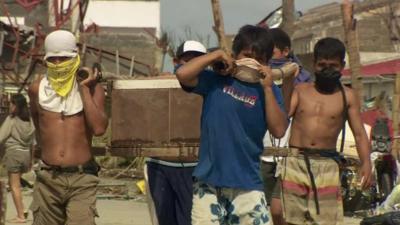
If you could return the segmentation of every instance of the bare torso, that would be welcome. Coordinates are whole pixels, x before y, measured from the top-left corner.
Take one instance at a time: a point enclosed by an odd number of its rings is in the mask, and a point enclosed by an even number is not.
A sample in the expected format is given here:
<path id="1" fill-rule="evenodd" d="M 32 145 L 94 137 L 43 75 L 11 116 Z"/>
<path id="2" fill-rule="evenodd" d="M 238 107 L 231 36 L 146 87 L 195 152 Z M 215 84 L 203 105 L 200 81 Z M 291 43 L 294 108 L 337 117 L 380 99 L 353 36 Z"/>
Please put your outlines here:
<path id="1" fill-rule="evenodd" d="M 37 118 L 33 115 L 36 120 L 35 125 L 39 131 L 41 150 L 41 159 L 46 163 L 51 165 L 66 166 L 71 166 L 83 164 L 91 159 L 91 142 L 92 136 L 86 124 L 84 113 L 80 112 L 71 116 L 65 116 L 60 113 L 58 113 L 47 111 L 41 108 L 38 102 L 38 91 L 39 83 L 35 83 L 31 89 L 33 93 L 31 94 L 37 97 L 30 100 L 34 102 L 35 109 Z"/>
<path id="2" fill-rule="evenodd" d="M 337 139 L 343 125 L 343 99 L 341 91 L 338 90 L 332 94 L 320 94 L 315 88 L 313 83 L 309 84 L 303 84 L 298 86 L 296 95 L 297 95 L 291 130 L 291 135 L 289 143 L 292 146 L 299 147 L 323 149 L 335 149 L 336 147 Z"/>
<path id="3" fill-rule="evenodd" d="M 64 116 L 59 113 L 55 113 L 39 109 L 39 127 L 41 147 L 42 150 L 41 157 L 43 161 L 51 165 L 58 165 L 65 166 L 82 164 L 90 160 L 91 156 L 90 148 L 91 144 L 91 136 L 88 132 L 85 122 L 84 114 L 81 112 L 75 115 L 69 116 Z"/>

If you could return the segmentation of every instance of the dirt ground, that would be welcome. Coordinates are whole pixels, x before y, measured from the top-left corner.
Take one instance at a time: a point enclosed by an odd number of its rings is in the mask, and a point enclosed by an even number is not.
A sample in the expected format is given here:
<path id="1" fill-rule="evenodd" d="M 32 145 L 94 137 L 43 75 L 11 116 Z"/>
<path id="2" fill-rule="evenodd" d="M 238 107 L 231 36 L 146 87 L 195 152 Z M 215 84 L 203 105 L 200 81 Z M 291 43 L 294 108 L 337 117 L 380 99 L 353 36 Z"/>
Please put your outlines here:
<path id="1" fill-rule="evenodd" d="M 97 209 L 100 217 L 96 219 L 97 225 L 151 225 L 150 216 L 146 200 L 146 196 L 140 193 L 135 183 L 139 180 L 129 179 L 112 179 L 102 177 L 99 185 L 97 197 Z M 8 200 L 7 203 L 7 212 L 6 219 L 12 219 L 16 214 L 11 195 L 9 192 L 7 195 Z M 23 192 L 23 196 L 25 208 L 28 208 L 32 200 L 32 189 L 24 188 Z M 346 217 L 343 224 L 350 225 L 359 225 L 361 219 Z M 31 182 L 36 178 L 31 174 L 23 177 Z M 29 211 L 28 221 L 27 225 L 32 225 L 32 215 Z M 0 176 L 2 181 L 6 181 L 6 176 Z M 12 225 L 12 223 L 6 223 L 6 225 Z"/>
<path id="2" fill-rule="evenodd" d="M 102 195 L 98 195 L 97 207 L 100 217 L 96 219 L 97 225 L 152 225 L 150 220 L 149 213 L 145 200 L 145 196 L 141 195 L 137 195 L 134 199 L 126 200 L 127 199 L 116 200 L 111 198 L 110 195 L 100 194 Z M 6 218 L 9 219 L 15 216 L 15 210 L 10 193 L 8 193 L 8 202 L 7 213 Z M 26 190 L 23 192 L 24 198 L 24 203 L 27 208 L 32 200 L 32 190 Z M 361 222 L 359 219 L 351 218 L 346 217 L 343 224 L 350 225 L 357 225 Z M 25 224 L 30 225 L 32 222 L 32 215 L 30 212 L 28 219 L 29 221 Z M 12 223 L 6 223 L 6 225 L 12 225 Z"/>
<path id="3" fill-rule="evenodd" d="M 149 213 L 145 202 L 130 200 L 104 200 L 100 199 L 97 203 L 98 213 L 99 211 L 100 217 L 96 221 L 97 225 L 151 225 L 149 218 Z M 15 211 L 10 194 L 8 196 L 7 219 L 12 219 L 15 215 Z M 31 194 L 25 192 L 24 201 L 25 205 L 29 206 L 31 199 Z M 32 222 L 32 215 L 30 212 L 28 219 L 29 221 L 25 224 L 30 225 Z M 6 223 L 6 225 L 10 225 L 13 223 Z"/>

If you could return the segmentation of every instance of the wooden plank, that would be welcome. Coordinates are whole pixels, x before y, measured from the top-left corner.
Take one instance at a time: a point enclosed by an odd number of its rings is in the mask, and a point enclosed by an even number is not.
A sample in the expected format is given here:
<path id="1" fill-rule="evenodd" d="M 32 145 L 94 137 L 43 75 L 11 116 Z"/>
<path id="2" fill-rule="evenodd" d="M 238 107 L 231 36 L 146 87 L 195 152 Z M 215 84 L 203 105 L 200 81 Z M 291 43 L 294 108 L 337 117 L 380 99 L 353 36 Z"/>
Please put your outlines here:
<path id="1" fill-rule="evenodd" d="M 166 79 L 140 80 L 122 80 L 114 81 L 112 91 L 112 119 L 111 126 L 112 132 L 111 143 L 111 147 L 121 147 L 121 143 L 127 142 L 127 144 L 122 144 L 122 147 L 128 147 L 146 144 L 150 144 L 153 147 L 165 147 L 165 145 L 182 144 L 198 144 L 200 139 L 200 123 L 202 100 L 200 96 L 183 91 L 179 83 L 175 77 L 170 77 Z"/>
<path id="2" fill-rule="evenodd" d="M 189 158 L 198 157 L 198 147 L 193 146 L 191 147 L 168 147 L 170 148 L 164 147 L 155 147 L 151 148 L 133 147 L 129 148 L 113 147 L 109 150 L 112 156 L 128 157 L 179 157 L 183 159 L 185 158 Z"/>
<path id="3" fill-rule="evenodd" d="M 141 90 L 162 89 L 169 89 L 173 88 L 176 89 L 180 89 L 181 87 L 178 80 L 176 78 L 172 79 L 160 79 L 154 80 L 156 79 L 150 80 L 152 79 L 134 80 L 135 79 L 129 80 L 117 80 L 113 82 L 113 90 Z"/>
<path id="4" fill-rule="evenodd" d="M 129 90 L 112 90 L 112 140 L 133 140 L 139 143 L 160 143 L 168 141 L 169 134 L 168 133 L 169 100 L 168 89 L 156 90 L 152 91 L 146 90 L 138 90 L 133 89 Z"/>
<path id="5" fill-rule="evenodd" d="M 130 157 L 179 157 L 183 158 L 188 157 L 198 157 L 199 146 L 175 146 L 155 147 L 151 147 L 148 145 L 141 146 L 137 146 L 127 147 L 112 147 L 110 150 L 111 155 L 115 156 Z M 298 156 L 298 149 L 292 148 L 269 147 L 265 147 L 263 151 L 262 156 L 276 156 L 280 157 L 293 156 Z"/>
<path id="6" fill-rule="evenodd" d="M 194 94 L 189 94 L 180 89 L 171 89 L 169 99 L 170 97 L 170 103 L 169 124 L 169 138 L 170 142 L 175 143 L 186 143 L 184 144 L 193 143 L 200 143 L 200 126 L 201 116 L 202 98 Z"/>

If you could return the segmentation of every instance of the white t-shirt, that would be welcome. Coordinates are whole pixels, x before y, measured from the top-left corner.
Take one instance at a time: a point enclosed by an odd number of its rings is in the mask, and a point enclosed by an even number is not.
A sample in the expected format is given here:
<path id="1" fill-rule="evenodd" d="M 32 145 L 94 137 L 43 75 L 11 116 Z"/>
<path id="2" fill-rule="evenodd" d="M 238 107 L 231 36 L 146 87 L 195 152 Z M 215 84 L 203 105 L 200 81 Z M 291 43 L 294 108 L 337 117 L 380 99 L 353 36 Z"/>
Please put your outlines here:
<path id="1" fill-rule="evenodd" d="M 277 147 L 287 147 L 289 146 L 289 142 L 290 130 L 291 122 L 289 122 L 289 126 L 285 134 L 282 138 L 279 139 L 275 138 L 271 135 L 270 135 L 269 131 L 267 131 L 264 137 L 263 141 L 264 147 L 272 147 L 270 146 Z M 262 161 L 269 162 L 274 162 L 274 156 L 262 156 L 261 159 Z"/>

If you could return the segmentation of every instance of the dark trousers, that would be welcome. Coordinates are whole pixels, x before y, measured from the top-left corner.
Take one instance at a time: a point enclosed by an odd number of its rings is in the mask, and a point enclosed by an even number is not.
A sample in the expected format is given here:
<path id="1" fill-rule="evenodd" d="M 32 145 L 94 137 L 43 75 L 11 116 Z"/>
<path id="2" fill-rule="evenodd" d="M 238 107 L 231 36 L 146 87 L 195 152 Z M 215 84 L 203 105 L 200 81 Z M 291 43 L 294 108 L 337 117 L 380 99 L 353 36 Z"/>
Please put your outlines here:
<path id="1" fill-rule="evenodd" d="M 264 184 L 264 191 L 268 205 L 271 205 L 271 202 L 272 198 L 280 198 L 280 190 L 281 190 L 280 186 L 281 184 L 275 175 L 276 171 L 277 163 L 273 162 L 261 162 L 261 172 Z"/>
<path id="2" fill-rule="evenodd" d="M 174 167 L 166 166 L 151 162 L 147 162 L 148 174 L 148 179 L 150 191 L 153 199 L 159 224 L 160 225 L 191 225 L 191 215 L 193 191 L 193 183 L 192 174 L 195 167 Z"/>

